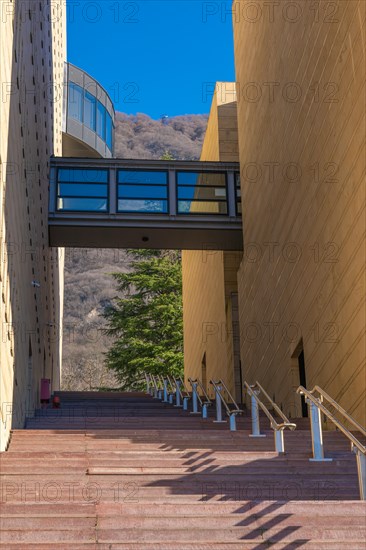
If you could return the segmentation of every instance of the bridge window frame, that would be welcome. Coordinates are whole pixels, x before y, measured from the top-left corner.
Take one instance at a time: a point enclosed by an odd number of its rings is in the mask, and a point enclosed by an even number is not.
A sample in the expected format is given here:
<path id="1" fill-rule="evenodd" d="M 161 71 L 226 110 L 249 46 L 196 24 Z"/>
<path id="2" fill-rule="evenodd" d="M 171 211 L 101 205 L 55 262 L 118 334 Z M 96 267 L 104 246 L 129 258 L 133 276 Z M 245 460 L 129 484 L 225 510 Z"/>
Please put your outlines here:
<path id="1" fill-rule="evenodd" d="M 91 213 L 99 215 L 105 215 L 109 213 L 110 205 L 110 170 L 107 168 L 96 168 L 74 167 L 63 166 L 57 168 L 56 175 L 56 184 L 55 188 L 56 196 L 56 211 L 60 213 Z M 76 185 L 104 185 L 106 188 L 106 196 L 98 197 L 91 195 L 63 195 L 59 194 L 59 186 L 64 184 L 69 185 L 75 184 Z M 102 172 L 107 174 L 106 181 L 73 181 L 69 180 L 61 181 L 59 175 L 61 170 L 68 170 L 73 172 L 77 171 L 86 172 Z M 89 209 L 81 209 L 59 208 L 58 203 L 59 199 L 93 200 L 106 201 L 106 205 L 103 210 Z"/>
<path id="2" fill-rule="evenodd" d="M 228 184 L 228 180 L 227 171 L 213 170 L 184 170 L 178 169 L 175 173 L 176 203 L 176 211 L 178 216 L 216 216 L 225 217 L 229 216 Z M 206 189 L 213 189 L 220 188 L 225 189 L 225 199 L 184 199 L 179 198 L 179 188 L 190 188 L 195 189 L 199 188 Z M 203 185 L 179 184 L 179 174 L 185 174 L 188 173 L 198 174 L 224 175 L 224 185 Z M 189 201 L 192 203 L 224 203 L 226 206 L 226 212 L 181 212 L 179 209 L 179 202 Z"/>
<path id="3" fill-rule="evenodd" d="M 154 170 L 148 168 L 144 169 L 134 169 L 119 168 L 116 172 L 116 195 L 117 213 L 122 214 L 139 214 L 156 216 L 159 215 L 169 215 L 169 199 L 170 195 L 169 184 L 169 170 L 162 169 Z M 121 198 L 119 195 L 119 189 L 124 186 L 131 188 L 136 187 L 136 188 L 149 187 L 149 186 L 162 188 L 166 190 L 166 198 L 159 198 L 146 196 L 142 197 L 137 196 L 133 196 L 126 198 Z M 164 174 L 165 178 L 165 183 L 151 183 L 131 181 L 120 182 L 120 175 L 123 173 L 155 173 Z M 124 200 L 127 201 L 159 201 L 165 204 L 165 210 L 149 211 L 138 209 L 120 209 L 119 203 Z"/>

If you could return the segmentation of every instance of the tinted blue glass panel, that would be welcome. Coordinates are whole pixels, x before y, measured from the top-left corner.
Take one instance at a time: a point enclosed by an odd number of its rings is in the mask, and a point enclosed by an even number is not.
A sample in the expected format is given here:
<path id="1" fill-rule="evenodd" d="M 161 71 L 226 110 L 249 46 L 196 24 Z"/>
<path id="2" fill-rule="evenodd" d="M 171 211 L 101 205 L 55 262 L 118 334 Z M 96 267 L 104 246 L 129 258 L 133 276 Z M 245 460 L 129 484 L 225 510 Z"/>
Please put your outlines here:
<path id="1" fill-rule="evenodd" d="M 59 184 L 58 189 L 58 196 L 81 197 L 85 196 L 90 197 L 97 197 L 106 198 L 108 195 L 108 189 L 106 185 L 96 184 L 77 184 L 75 183 L 69 184 L 63 183 L 65 184 Z"/>
<path id="2" fill-rule="evenodd" d="M 103 212 L 107 211 L 107 200 L 103 199 L 67 198 L 57 198 L 57 210 L 62 211 L 70 211 Z"/>
<path id="3" fill-rule="evenodd" d="M 68 101 L 68 117 L 77 120 L 82 123 L 83 119 L 83 89 L 79 85 L 69 82 Z"/>
<path id="4" fill-rule="evenodd" d="M 178 200 L 178 214 L 210 214 L 214 215 L 221 214 L 227 214 L 227 202 L 216 202 L 212 201 L 208 202 L 189 200 Z"/>
<path id="5" fill-rule="evenodd" d="M 177 185 L 197 185 L 220 186 L 226 186 L 226 178 L 224 173 L 214 173 L 186 172 L 177 172 Z"/>
<path id="6" fill-rule="evenodd" d="M 96 130 L 96 98 L 88 92 L 86 90 L 84 100 L 84 124 L 89 128 L 94 131 Z"/>
<path id="7" fill-rule="evenodd" d="M 147 184 L 162 184 L 166 185 L 168 176 L 167 172 L 159 171 L 144 171 L 118 170 L 118 183 L 122 183 Z"/>
<path id="8" fill-rule="evenodd" d="M 186 199 L 209 200 L 217 200 L 219 199 L 226 200 L 226 188 L 218 187 L 219 188 L 209 187 L 178 187 L 177 193 L 179 199 Z"/>
<path id="9" fill-rule="evenodd" d="M 106 119 L 106 110 L 104 106 L 98 101 L 97 104 L 97 132 L 98 136 L 102 138 L 105 142 Z"/>
<path id="10" fill-rule="evenodd" d="M 87 183 L 91 182 L 100 183 L 108 183 L 108 170 L 100 169 L 102 170 L 94 169 L 85 169 L 67 168 L 63 168 L 58 170 L 58 182 L 83 182 Z"/>
<path id="11" fill-rule="evenodd" d="M 108 112 L 106 110 L 106 143 L 109 149 L 112 151 L 113 139 L 113 126 L 112 119 Z"/>
<path id="12" fill-rule="evenodd" d="M 118 212 L 133 212 L 156 213 L 167 213 L 167 200 L 147 200 L 149 199 L 141 200 L 123 199 L 125 200 L 118 199 Z"/>
<path id="13" fill-rule="evenodd" d="M 163 186 L 133 185 L 124 185 L 118 185 L 118 198 L 133 198 L 166 199 L 167 197 L 167 187 Z"/>

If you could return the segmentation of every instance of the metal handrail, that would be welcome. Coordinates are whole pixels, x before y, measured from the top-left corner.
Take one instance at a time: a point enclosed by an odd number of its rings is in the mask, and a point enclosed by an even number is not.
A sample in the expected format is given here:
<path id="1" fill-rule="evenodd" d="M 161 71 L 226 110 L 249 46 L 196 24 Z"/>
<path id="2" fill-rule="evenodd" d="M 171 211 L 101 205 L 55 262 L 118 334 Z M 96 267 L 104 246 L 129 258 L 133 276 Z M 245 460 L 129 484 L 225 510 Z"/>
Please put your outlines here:
<path id="1" fill-rule="evenodd" d="M 199 401 L 201 406 L 205 404 L 206 405 L 211 405 L 212 403 L 210 399 L 207 394 L 206 390 L 204 388 L 203 384 L 199 378 L 197 378 L 193 380 L 192 378 L 188 378 L 188 380 L 192 387 L 193 387 L 193 383 L 198 385 L 202 393 L 205 398 L 205 401 L 203 401 L 199 393 L 197 391 L 197 397 Z"/>
<path id="2" fill-rule="evenodd" d="M 362 433 L 362 435 L 366 437 L 366 428 L 360 424 L 331 397 L 326 393 L 323 389 L 316 385 L 311 392 L 312 394 L 317 391 L 320 395 L 320 399 L 322 403 L 324 398 L 327 401 L 339 412 L 345 417 L 347 421 L 355 427 L 358 432 Z"/>
<path id="3" fill-rule="evenodd" d="M 249 385 L 245 380 L 244 385 L 251 399 L 252 434 L 249 437 L 266 437 L 266 435 L 260 433 L 260 426 L 259 407 L 262 410 L 270 421 L 270 425 L 274 432 L 275 451 L 281 454 L 285 453 L 284 432 L 287 427 L 291 430 L 296 430 L 296 424 L 290 422 L 281 410 L 257 381 L 254 385 Z M 269 402 L 273 408 L 283 421 L 282 423 L 277 422 L 277 421 L 259 396 L 261 392 Z"/>
<path id="4" fill-rule="evenodd" d="M 159 388 L 158 389 L 158 384 L 156 375 L 151 374 L 150 377 L 151 380 L 155 389 L 158 390 Z"/>
<path id="5" fill-rule="evenodd" d="M 254 385 L 249 385 L 245 380 L 244 385 L 247 390 L 248 394 L 256 400 L 259 406 L 267 417 L 269 419 L 272 429 L 277 430 L 288 428 L 291 430 L 296 430 L 296 423 L 291 423 L 278 406 L 274 402 L 263 388 L 257 381 Z M 255 390 L 256 387 L 258 387 L 260 391 L 266 398 L 277 413 L 282 419 L 284 423 L 278 423 L 274 417 L 259 397 Z"/>
<path id="6" fill-rule="evenodd" d="M 166 375 L 165 378 L 166 378 L 168 382 L 170 387 L 170 392 L 168 389 L 168 393 L 170 394 L 174 394 L 176 391 L 176 385 L 175 381 L 170 375 Z"/>
<path id="7" fill-rule="evenodd" d="M 158 386 L 157 376 L 152 374 L 150 374 L 149 377 L 154 389 L 153 390 L 152 394 L 155 399 L 158 398 L 159 387 Z"/>
<path id="8" fill-rule="evenodd" d="M 350 441 L 352 446 L 356 447 L 363 455 L 366 455 L 366 447 L 328 410 L 322 402 L 322 398 L 324 398 L 336 408 L 345 418 L 349 422 L 354 426 L 366 437 L 366 430 L 355 420 L 339 405 L 318 386 L 315 386 L 311 392 L 302 386 L 298 386 L 297 393 L 303 395 L 317 407 L 326 417 L 330 419 L 333 423 Z M 321 396 L 321 400 L 312 394 L 317 391 Z"/>
<path id="9" fill-rule="evenodd" d="M 179 392 L 182 399 L 186 398 L 190 398 L 190 394 L 187 389 L 181 377 L 180 376 L 176 378 L 174 378 L 174 379 L 176 383 L 179 382 L 179 384 L 176 384 L 176 388 L 177 387 Z"/>
<path id="10" fill-rule="evenodd" d="M 160 385 L 159 390 L 163 390 L 164 388 L 164 378 L 162 374 L 157 374 L 156 376 L 158 380 Z"/>
<path id="11" fill-rule="evenodd" d="M 229 416 L 236 413 L 242 413 L 242 410 L 241 410 L 224 382 L 220 379 L 219 381 L 215 382 L 214 380 L 210 380 L 210 384 L 213 385 L 214 388 L 217 394 L 219 395 L 222 402 Z M 222 386 L 225 390 L 231 401 L 235 408 L 231 409 L 222 395 L 220 390 L 219 387 Z"/>
<path id="12" fill-rule="evenodd" d="M 151 389 L 150 388 L 152 380 L 150 374 L 145 372 L 144 374 L 146 383 L 146 393 L 149 394 L 151 393 Z"/>

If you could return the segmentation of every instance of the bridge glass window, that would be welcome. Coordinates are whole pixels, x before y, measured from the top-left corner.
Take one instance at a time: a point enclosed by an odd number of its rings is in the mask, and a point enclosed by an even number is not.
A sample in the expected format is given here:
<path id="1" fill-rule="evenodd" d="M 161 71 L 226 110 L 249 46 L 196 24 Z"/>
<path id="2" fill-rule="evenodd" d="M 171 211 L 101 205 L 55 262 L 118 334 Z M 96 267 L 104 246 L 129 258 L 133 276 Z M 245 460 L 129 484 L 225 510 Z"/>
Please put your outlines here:
<path id="1" fill-rule="evenodd" d="M 163 171 L 124 170 L 118 170 L 118 212 L 136 212 L 157 214 L 168 212 L 168 173 Z"/>
<path id="2" fill-rule="evenodd" d="M 98 101 L 97 104 L 97 133 L 99 137 L 105 141 L 106 121 L 106 110 L 104 106 Z"/>
<path id="3" fill-rule="evenodd" d="M 68 97 L 68 117 L 78 121 L 82 123 L 83 121 L 83 89 L 78 85 L 74 83 L 70 82 L 69 84 Z"/>
<path id="4" fill-rule="evenodd" d="M 104 169 L 70 168 L 59 168 L 57 176 L 57 211 L 77 211 L 94 212 L 106 212 L 108 208 L 108 170 Z"/>
<path id="5" fill-rule="evenodd" d="M 228 214 L 227 193 L 226 174 L 221 172 L 195 172 L 181 171 L 177 173 L 177 208 L 178 214 L 203 214 L 224 215 Z"/>
<path id="6" fill-rule="evenodd" d="M 96 128 L 96 99 L 93 95 L 86 91 L 84 99 L 84 124 L 89 128 L 95 132 Z"/>
<path id="7" fill-rule="evenodd" d="M 240 174 L 239 172 L 235 174 L 236 196 L 236 214 L 240 216 L 242 213 L 241 191 L 240 178 Z"/>

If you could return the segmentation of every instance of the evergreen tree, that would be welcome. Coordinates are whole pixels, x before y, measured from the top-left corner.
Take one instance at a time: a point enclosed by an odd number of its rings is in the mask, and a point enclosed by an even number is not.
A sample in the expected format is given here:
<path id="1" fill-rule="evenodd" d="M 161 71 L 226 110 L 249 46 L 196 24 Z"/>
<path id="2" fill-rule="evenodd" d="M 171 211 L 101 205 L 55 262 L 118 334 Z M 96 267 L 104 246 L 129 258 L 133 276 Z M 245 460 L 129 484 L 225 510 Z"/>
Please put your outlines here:
<path id="1" fill-rule="evenodd" d="M 181 253 L 176 251 L 131 250 L 129 252 L 133 259 L 130 272 L 111 274 L 117 283 L 117 287 L 121 295 L 114 300 L 114 304 L 105 309 L 104 316 L 107 321 L 106 333 L 114 339 L 114 343 L 106 355 L 106 365 L 114 371 L 121 384 L 121 389 L 127 389 L 144 377 L 144 373 L 181 375 L 183 371 L 183 337 Z"/>
<path id="2" fill-rule="evenodd" d="M 174 157 L 169 150 L 165 150 L 161 157 L 160 156 L 160 160 L 172 161 L 176 159 Z"/>

